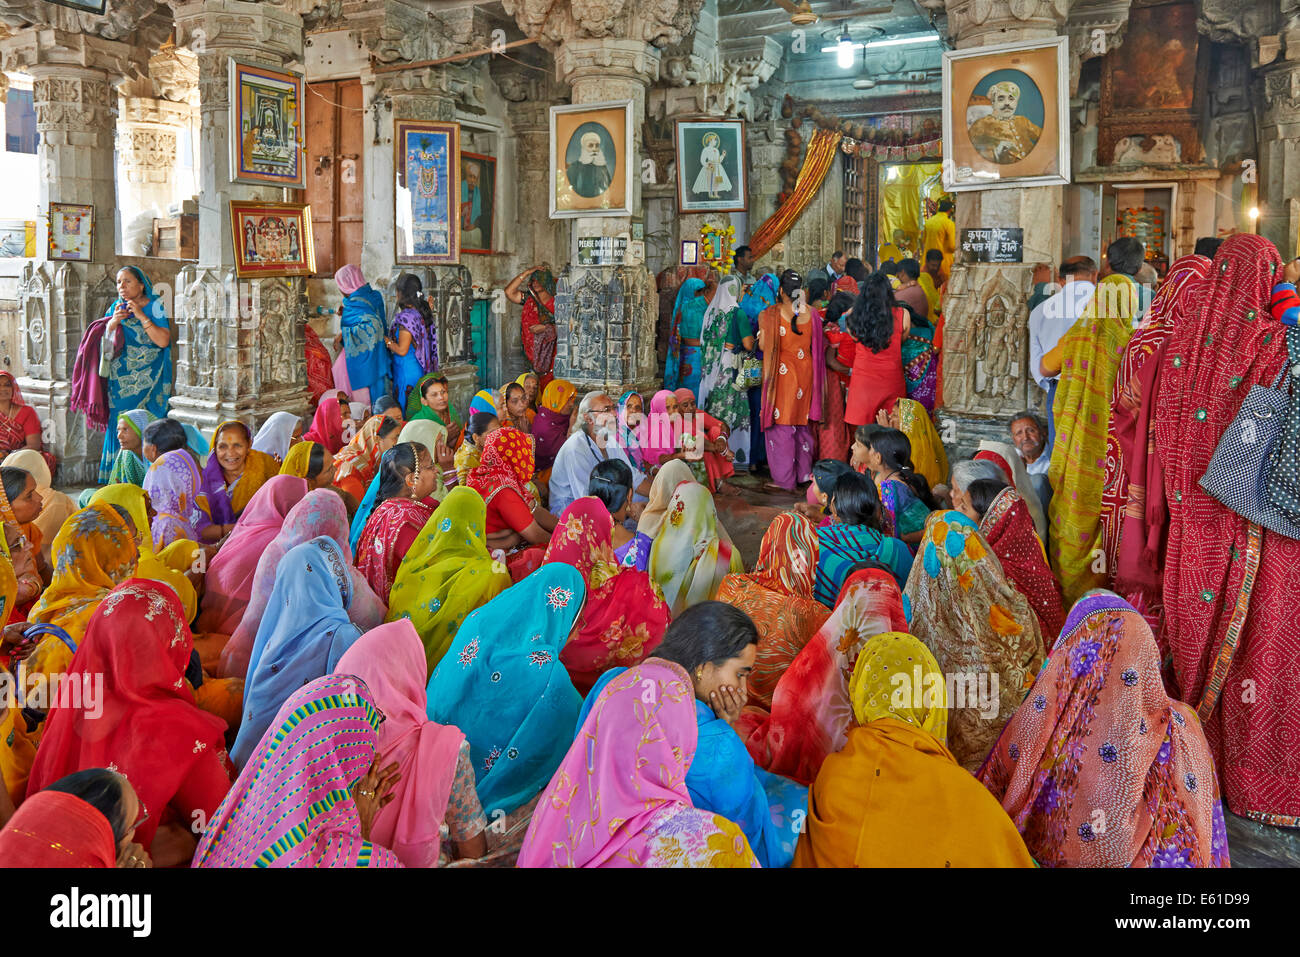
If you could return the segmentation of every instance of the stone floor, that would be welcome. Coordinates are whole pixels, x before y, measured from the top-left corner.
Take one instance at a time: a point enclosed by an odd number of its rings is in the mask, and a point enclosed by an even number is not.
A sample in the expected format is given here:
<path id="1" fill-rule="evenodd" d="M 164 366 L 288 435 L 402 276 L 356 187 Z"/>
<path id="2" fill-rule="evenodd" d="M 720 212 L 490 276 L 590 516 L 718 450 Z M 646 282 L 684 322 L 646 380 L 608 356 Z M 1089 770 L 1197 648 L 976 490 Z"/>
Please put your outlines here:
<path id="1" fill-rule="evenodd" d="M 747 568 L 753 568 L 763 536 L 773 517 L 802 500 L 804 496 L 768 494 L 760 490 L 756 481 L 742 479 L 748 487 L 740 496 L 719 496 L 715 499 L 725 526 L 743 556 Z M 1231 860 L 1235 867 L 1300 867 L 1300 830 L 1265 825 L 1225 812 Z"/>

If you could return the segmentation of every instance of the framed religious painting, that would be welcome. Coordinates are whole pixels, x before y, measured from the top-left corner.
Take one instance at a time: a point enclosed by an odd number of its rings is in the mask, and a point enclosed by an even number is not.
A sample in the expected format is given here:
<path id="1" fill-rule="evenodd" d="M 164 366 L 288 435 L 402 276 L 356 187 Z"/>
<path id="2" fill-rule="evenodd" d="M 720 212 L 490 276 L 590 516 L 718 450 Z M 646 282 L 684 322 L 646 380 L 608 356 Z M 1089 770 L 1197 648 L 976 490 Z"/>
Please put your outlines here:
<path id="1" fill-rule="evenodd" d="M 460 249 L 461 253 L 491 253 L 493 249 L 496 189 L 496 158 L 487 155 L 462 151 L 460 155 Z"/>
<path id="2" fill-rule="evenodd" d="M 102 16 L 105 12 L 106 6 L 106 0 L 51 0 L 55 3 L 85 13 Z"/>
<path id="3" fill-rule="evenodd" d="M 309 277 L 316 271 L 310 206 L 296 203 L 242 202 L 231 200 L 230 216 L 235 257 L 236 274 L 239 278 L 256 277 Z"/>
<path id="4" fill-rule="evenodd" d="M 302 75 L 231 59 L 229 66 L 230 108 L 229 112 L 230 176 L 232 182 L 298 188 L 305 188 L 302 105 L 304 89 Z"/>
<path id="5" fill-rule="evenodd" d="M 560 218 L 630 215 L 633 190 L 633 153 L 632 100 L 587 104 L 554 106 L 550 107 L 550 218 Z"/>
<path id="6" fill-rule="evenodd" d="M 942 63 L 943 99 L 943 186 L 951 191 L 1019 186 L 1062 185 L 1071 182 L 1068 125 L 1068 39 L 1064 36 L 1041 41 L 944 52 Z"/>
<path id="7" fill-rule="evenodd" d="M 403 120 L 394 121 L 395 203 L 396 262 L 400 264 L 445 264 L 459 262 L 463 202 L 460 178 L 460 126 L 456 123 Z"/>
<path id="8" fill-rule="evenodd" d="M 54 260 L 90 261 L 93 257 L 94 206 L 51 202 L 49 206 L 48 258 Z"/>
<path id="9" fill-rule="evenodd" d="M 678 120 L 675 133 L 676 168 L 679 211 L 684 212 L 721 212 L 744 211 L 747 207 L 747 187 L 745 175 L 745 133 L 743 120 L 689 121 Z"/>

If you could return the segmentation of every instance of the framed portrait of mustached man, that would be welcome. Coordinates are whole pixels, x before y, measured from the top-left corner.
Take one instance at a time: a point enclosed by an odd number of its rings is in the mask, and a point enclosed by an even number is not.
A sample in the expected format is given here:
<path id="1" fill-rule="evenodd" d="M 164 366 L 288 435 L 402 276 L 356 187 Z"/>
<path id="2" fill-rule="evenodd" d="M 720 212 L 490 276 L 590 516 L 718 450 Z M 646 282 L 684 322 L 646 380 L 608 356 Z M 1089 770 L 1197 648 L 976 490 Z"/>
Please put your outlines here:
<path id="1" fill-rule="evenodd" d="M 1070 160 L 1068 126 L 1068 39 L 1064 36 L 1037 42 L 991 46 L 943 53 L 943 186 L 952 191 L 1018 186 L 1063 185 L 1070 183 Z"/>
<path id="2" fill-rule="evenodd" d="M 555 106 L 550 107 L 550 218 L 562 218 L 631 215 L 634 163 L 632 119 L 632 100 L 599 103 Z"/>

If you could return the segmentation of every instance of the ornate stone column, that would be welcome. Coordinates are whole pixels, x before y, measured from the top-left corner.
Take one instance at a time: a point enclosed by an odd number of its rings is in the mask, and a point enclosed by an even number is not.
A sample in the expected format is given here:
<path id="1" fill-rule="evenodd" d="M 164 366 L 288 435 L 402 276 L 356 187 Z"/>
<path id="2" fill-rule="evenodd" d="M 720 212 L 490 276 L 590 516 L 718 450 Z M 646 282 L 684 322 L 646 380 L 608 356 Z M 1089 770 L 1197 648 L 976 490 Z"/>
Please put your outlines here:
<path id="1" fill-rule="evenodd" d="M 276 410 L 304 413 L 308 407 L 304 362 L 305 282 L 299 278 L 236 278 L 229 201 L 283 201 L 283 188 L 233 183 L 229 164 L 230 58 L 281 68 L 302 58 L 302 24 L 300 15 L 282 6 L 238 0 L 195 0 L 174 5 L 179 40 L 198 53 L 201 179 L 198 264 L 184 267 L 177 277 L 176 315 L 179 346 L 175 391 L 171 401 L 172 416 L 207 431 L 222 419 L 239 418 L 255 426 Z"/>
<path id="2" fill-rule="evenodd" d="M 124 255 L 145 255 L 144 249 L 151 241 L 151 224 L 143 214 L 152 210 L 163 217 L 174 199 L 178 133 L 188 130 L 195 111 L 187 104 L 175 102 L 145 94 L 120 96 L 117 144 L 123 176 L 119 198 Z M 131 221 L 140 215 L 140 223 Z"/>
<path id="3" fill-rule="evenodd" d="M 59 457 L 58 482 L 75 483 L 91 480 L 98 465 L 103 433 L 88 432 L 83 416 L 68 414 L 69 380 L 82 336 L 90 320 L 104 313 L 115 295 L 113 271 L 114 258 L 115 176 L 113 152 L 117 112 L 116 80 L 144 61 L 127 43 L 50 26 L 25 29 L 0 41 L 0 56 L 5 70 L 24 70 L 32 75 L 38 132 L 39 206 L 37 257 L 25 265 L 18 290 L 23 327 L 19 384 L 43 423 L 45 444 Z M 93 205 L 94 221 L 90 262 L 48 260 L 48 210 L 51 202 Z"/>
<path id="4" fill-rule="evenodd" d="M 1257 107 L 1259 166 L 1258 173 L 1260 217 L 1259 232 L 1276 244 L 1285 261 L 1300 253 L 1296 237 L 1300 231 L 1300 163 L 1300 29 L 1285 36 L 1285 55 L 1279 55 L 1276 61 L 1259 71 L 1256 101 Z"/>
<path id="5" fill-rule="evenodd" d="M 1027 299 L 1031 293 L 1033 264 L 1059 262 L 1062 246 L 1063 191 L 1059 185 L 962 191 L 956 194 L 956 228 L 1007 227 L 1024 229 L 1024 264 L 954 264 L 944 308 L 944 406 L 940 415 L 953 419 L 958 445 L 970 447 L 981 438 L 1006 439 L 1008 415 L 1039 402 L 1040 393 L 1028 373 Z M 922 0 L 922 5 L 933 10 L 946 5 L 949 33 L 958 49 L 1053 38 L 1066 23 L 1071 0 L 947 0 Z"/>

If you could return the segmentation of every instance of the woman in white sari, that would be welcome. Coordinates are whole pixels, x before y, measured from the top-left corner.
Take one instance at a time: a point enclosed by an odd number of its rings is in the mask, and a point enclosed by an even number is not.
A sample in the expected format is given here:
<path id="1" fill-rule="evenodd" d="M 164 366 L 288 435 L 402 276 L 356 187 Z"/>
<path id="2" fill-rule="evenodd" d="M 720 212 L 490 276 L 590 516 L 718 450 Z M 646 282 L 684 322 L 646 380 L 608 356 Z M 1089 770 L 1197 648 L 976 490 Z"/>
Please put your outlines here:
<path id="1" fill-rule="evenodd" d="M 722 279 L 703 317 L 701 343 L 701 373 L 698 408 L 725 424 L 729 430 L 728 444 L 735 456 L 734 466 L 739 470 L 747 470 L 749 466 L 751 431 L 750 410 L 746 388 L 738 381 L 741 350 L 753 351 L 754 339 L 751 324 L 739 306 L 740 284 L 736 276 L 727 276 Z"/>

